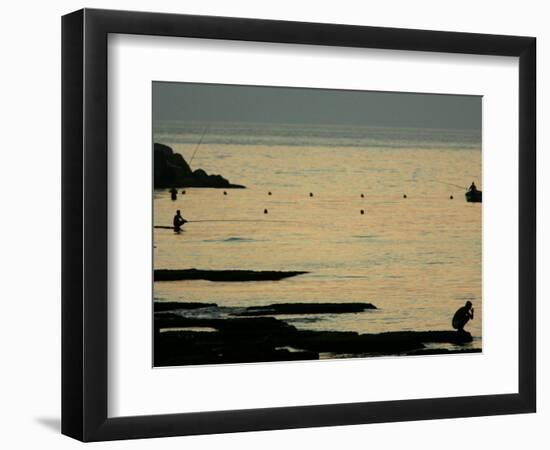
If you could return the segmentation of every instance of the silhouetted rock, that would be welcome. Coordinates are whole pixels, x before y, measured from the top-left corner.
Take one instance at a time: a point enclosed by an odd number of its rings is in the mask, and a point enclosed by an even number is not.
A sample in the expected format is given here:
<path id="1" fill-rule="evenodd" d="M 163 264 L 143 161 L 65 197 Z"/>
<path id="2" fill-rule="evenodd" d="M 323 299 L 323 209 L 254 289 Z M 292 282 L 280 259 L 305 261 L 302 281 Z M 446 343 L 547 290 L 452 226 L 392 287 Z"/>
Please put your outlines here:
<path id="1" fill-rule="evenodd" d="M 181 309 L 189 310 L 193 309 L 208 308 L 215 307 L 219 306 L 215 303 L 209 303 L 187 302 L 162 302 L 154 301 L 154 311 L 157 312 L 169 311 Z"/>
<path id="2" fill-rule="evenodd" d="M 154 281 L 200 280 L 205 280 L 217 282 L 235 282 L 258 281 L 275 281 L 307 273 L 302 271 L 262 271 L 240 270 L 210 270 L 188 269 L 177 270 L 161 269 L 156 269 L 154 272 Z"/>
<path id="3" fill-rule="evenodd" d="M 270 317 L 239 318 L 229 319 L 207 318 L 184 317 L 178 314 L 166 312 L 155 313 L 155 325 L 160 328 L 183 327 L 207 327 L 230 333 L 234 335 L 244 333 L 251 335 L 256 335 L 275 333 L 279 334 L 289 332 L 295 332 L 296 328 L 283 321 Z"/>
<path id="4" fill-rule="evenodd" d="M 318 353 L 305 350 L 291 351 L 283 346 L 297 330 L 284 322 L 268 317 L 241 319 L 215 319 L 185 318 L 175 314 L 167 313 L 155 314 L 155 348 L 154 357 L 156 366 L 200 364 L 282 361 L 318 359 Z M 160 333 L 160 329 L 181 328 L 187 327 L 203 327 L 214 328 L 218 332 L 200 333 L 192 331 L 168 331 Z"/>
<path id="5" fill-rule="evenodd" d="M 354 332 L 300 330 L 284 321 L 271 317 L 227 318 L 191 318 L 172 313 L 155 313 L 154 322 L 155 335 L 154 348 L 155 366 L 159 366 L 279 361 L 318 359 L 321 353 L 354 357 L 393 355 L 409 355 L 477 352 L 479 349 L 467 347 L 463 349 L 429 349 L 424 346 L 428 343 L 448 343 L 458 345 L 470 344 L 472 337 L 469 333 L 452 331 L 392 332 L 373 334 L 361 334 Z M 201 328 L 215 330 L 208 332 L 194 331 Z"/>
<path id="6" fill-rule="evenodd" d="M 329 314 L 356 313 L 371 309 L 376 309 L 375 306 L 369 303 L 281 303 L 264 306 L 255 306 L 247 307 L 245 311 L 235 315 L 242 316 L 254 316 L 275 315 L 288 314 L 286 315 L 301 314 Z"/>
<path id="7" fill-rule="evenodd" d="M 231 183 L 220 175 L 209 175 L 202 169 L 192 170 L 181 154 L 173 152 L 171 148 L 163 144 L 158 143 L 154 143 L 153 151 L 154 155 L 154 188 L 192 187 L 209 188 L 244 188 L 244 186 Z"/>
<path id="8" fill-rule="evenodd" d="M 431 349 L 423 349 L 411 352 L 409 355 L 420 356 L 428 355 L 451 354 L 476 353 L 481 353 L 482 349 L 478 348 L 452 349 L 441 349 L 433 348 Z"/>
<path id="9" fill-rule="evenodd" d="M 154 363 L 155 367 L 212 364 L 218 364 L 264 362 L 303 360 L 314 360 L 319 359 L 318 353 L 304 350 L 291 351 L 287 348 L 275 346 L 267 340 L 229 337 L 224 333 L 200 333 L 200 339 L 195 338 L 198 333 L 182 331 L 176 332 L 163 332 L 156 336 L 155 340 Z"/>

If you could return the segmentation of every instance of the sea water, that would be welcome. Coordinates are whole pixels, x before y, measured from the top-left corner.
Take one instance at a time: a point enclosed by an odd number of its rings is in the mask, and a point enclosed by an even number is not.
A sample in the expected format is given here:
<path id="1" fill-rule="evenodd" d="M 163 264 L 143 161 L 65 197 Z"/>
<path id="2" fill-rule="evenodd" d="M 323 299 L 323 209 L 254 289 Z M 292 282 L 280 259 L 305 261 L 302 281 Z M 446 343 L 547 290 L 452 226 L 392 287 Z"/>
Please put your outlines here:
<path id="1" fill-rule="evenodd" d="M 199 280 L 154 283 L 155 301 L 210 302 L 218 304 L 222 309 L 196 311 L 191 314 L 222 314 L 246 307 L 286 302 L 369 302 L 379 308 L 356 314 L 277 316 L 302 329 L 353 331 L 364 333 L 412 330 L 450 330 L 453 313 L 469 299 L 475 307 L 475 318 L 465 328 L 473 334 L 475 347 L 481 347 L 482 301 L 482 204 L 465 202 L 464 193 L 473 180 L 481 190 L 481 134 L 479 130 L 405 129 L 307 125 L 215 124 L 160 122 L 154 126 L 154 141 L 170 146 L 195 168 L 202 168 L 210 174 L 221 174 L 232 183 L 246 185 L 244 189 L 211 189 L 187 188 L 172 202 L 168 190 L 154 190 L 154 225 L 170 225 L 177 208 L 189 222 L 180 235 L 165 229 L 154 229 L 154 269 L 230 269 L 308 271 L 307 274 L 278 281 L 220 283 Z"/>

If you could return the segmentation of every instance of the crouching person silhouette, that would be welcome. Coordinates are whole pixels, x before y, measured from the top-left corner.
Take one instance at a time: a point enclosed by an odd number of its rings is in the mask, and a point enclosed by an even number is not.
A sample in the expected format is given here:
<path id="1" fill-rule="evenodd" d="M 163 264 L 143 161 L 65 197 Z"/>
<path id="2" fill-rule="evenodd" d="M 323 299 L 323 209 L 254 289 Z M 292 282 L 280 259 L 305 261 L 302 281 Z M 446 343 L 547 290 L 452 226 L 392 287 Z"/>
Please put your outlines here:
<path id="1" fill-rule="evenodd" d="M 471 302 L 467 301 L 465 305 L 457 310 L 454 315 L 452 321 L 452 327 L 458 331 L 458 332 L 463 333 L 464 331 L 464 327 L 469 320 L 474 318 L 474 309 Z"/>
<path id="2" fill-rule="evenodd" d="M 174 231 L 178 233 L 182 231 L 181 227 L 188 221 L 182 217 L 181 212 L 180 210 L 177 210 L 176 214 L 174 217 L 173 221 L 173 225 Z"/>

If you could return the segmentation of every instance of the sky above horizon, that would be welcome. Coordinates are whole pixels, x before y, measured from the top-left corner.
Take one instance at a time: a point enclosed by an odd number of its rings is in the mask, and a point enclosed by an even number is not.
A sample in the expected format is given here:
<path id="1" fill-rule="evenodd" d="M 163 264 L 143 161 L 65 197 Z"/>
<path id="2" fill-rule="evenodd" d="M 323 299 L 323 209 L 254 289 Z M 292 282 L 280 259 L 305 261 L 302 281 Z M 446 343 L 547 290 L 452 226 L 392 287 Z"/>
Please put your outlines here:
<path id="1" fill-rule="evenodd" d="M 318 89 L 189 83 L 153 82 L 153 121 L 171 120 L 216 123 L 222 122 L 243 123 L 272 123 L 322 125 L 343 125 L 417 128 L 481 129 L 481 96 L 452 95 Z"/>

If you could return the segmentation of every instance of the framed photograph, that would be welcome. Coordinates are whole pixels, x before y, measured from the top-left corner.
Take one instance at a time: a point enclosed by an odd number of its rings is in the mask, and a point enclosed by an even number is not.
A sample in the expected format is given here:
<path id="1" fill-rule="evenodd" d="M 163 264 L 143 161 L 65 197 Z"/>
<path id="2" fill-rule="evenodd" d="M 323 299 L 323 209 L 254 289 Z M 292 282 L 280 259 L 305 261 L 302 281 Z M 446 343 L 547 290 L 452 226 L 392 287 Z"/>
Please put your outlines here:
<path id="1" fill-rule="evenodd" d="M 294 22 L 84 9 L 62 17 L 63 296 L 62 301 L 62 433 L 83 441 L 93 441 L 536 412 L 536 253 L 536 104 L 536 38 Z"/>

